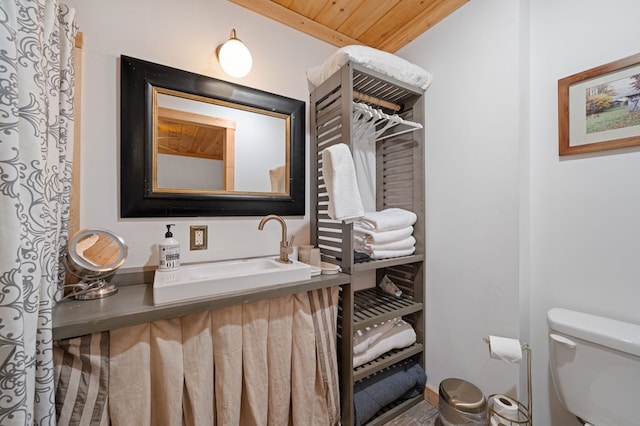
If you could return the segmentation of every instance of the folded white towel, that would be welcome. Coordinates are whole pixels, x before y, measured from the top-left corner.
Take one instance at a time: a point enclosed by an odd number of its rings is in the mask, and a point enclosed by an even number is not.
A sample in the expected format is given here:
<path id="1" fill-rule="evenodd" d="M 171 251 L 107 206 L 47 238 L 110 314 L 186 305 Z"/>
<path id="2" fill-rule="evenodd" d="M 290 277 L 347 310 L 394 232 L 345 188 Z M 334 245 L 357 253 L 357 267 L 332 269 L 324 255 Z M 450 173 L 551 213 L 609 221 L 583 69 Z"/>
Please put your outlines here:
<path id="1" fill-rule="evenodd" d="M 373 230 L 378 232 L 398 229 L 414 225 L 417 219 L 417 215 L 413 212 L 399 208 L 390 208 L 377 212 L 365 212 L 363 218 L 358 221 L 358 226 L 367 230 Z"/>
<path id="2" fill-rule="evenodd" d="M 353 357 L 353 367 L 355 368 L 366 363 L 371 361 L 381 355 L 393 349 L 397 349 L 407 347 L 416 342 L 416 335 L 415 331 L 410 324 L 403 320 L 399 320 L 395 326 L 381 336 L 376 343 L 369 347 L 365 352 Z"/>
<path id="3" fill-rule="evenodd" d="M 409 236 L 409 237 L 399 241 L 395 241 L 387 243 L 381 244 L 359 244 L 358 242 L 354 242 L 354 247 L 356 251 L 362 252 L 366 253 L 370 255 L 375 252 L 389 251 L 400 250 L 413 249 L 415 245 L 416 241 L 413 236 Z"/>
<path id="4" fill-rule="evenodd" d="M 379 250 L 375 249 L 371 250 L 371 253 L 367 253 L 371 259 L 378 260 L 378 259 L 391 258 L 405 256 L 409 256 L 415 252 L 415 246 L 410 248 L 397 250 Z"/>
<path id="5" fill-rule="evenodd" d="M 364 216 L 364 211 L 356 179 L 355 170 L 352 157 L 349 148 L 346 144 L 340 143 L 327 148 L 322 151 L 323 173 L 324 180 L 329 198 L 328 213 L 332 219 L 339 220 L 349 223 Z"/>
<path id="6" fill-rule="evenodd" d="M 355 62 L 367 68 L 378 72 L 424 90 L 428 88 L 434 78 L 429 72 L 414 64 L 393 54 L 369 47 L 360 45 L 350 45 L 340 48 L 335 52 L 320 65 L 306 71 L 307 79 L 312 87 L 317 87 L 349 61 Z"/>
<path id="7" fill-rule="evenodd" d="M 404 240 L 413 234 L 414 227 L 412 226 L 386 231 L 376 232 L 376 231 L 364 229 L 354 224 L 354 241 L 364 244 L 383 244 L 396 241 Z"/>
<path id="8" fill-rule="evenodd" d="M 366 351 L 369 347 L 377 342 L 381 337 L 395 326 L 400 319 L 401 318 L 395 318 L 361 330 L 357 330 L 353 338 L 353 354 L 357 355 Z"/>

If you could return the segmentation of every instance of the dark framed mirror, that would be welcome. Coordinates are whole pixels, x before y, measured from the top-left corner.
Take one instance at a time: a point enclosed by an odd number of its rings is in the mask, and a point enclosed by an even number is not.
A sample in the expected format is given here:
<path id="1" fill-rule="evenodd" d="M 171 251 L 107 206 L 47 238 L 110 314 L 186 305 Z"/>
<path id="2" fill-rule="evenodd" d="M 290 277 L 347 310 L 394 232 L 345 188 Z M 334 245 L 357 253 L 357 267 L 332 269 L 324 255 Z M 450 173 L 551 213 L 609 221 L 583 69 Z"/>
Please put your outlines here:
<path id="1" fill-rule="evenodd" d="M 305 215 L 305 102 L 201 75 L 121 55 L 121 134 L 120 207 L 121 217 L 259 216 L 268 214 Z"/>

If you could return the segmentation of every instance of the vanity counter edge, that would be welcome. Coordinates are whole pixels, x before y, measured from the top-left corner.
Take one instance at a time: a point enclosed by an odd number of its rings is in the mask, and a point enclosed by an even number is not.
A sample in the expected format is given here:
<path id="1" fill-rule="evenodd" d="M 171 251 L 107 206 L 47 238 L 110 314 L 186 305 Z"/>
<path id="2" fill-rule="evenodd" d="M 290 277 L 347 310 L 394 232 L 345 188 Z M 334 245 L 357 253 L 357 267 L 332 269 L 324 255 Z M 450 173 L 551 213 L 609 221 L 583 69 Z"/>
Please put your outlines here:
<path id="1" fill-rule="evenodd" d="M 187 301 L 159 306 L 153 306 L 153 284 L 137 284 L 120 286 L 117 294 L 102 299 L 90 300 L 67 300 L 57 303 L 54 309 L 52 326 L 53 340 L 60 340 L 159 320 L 175 318 L 183 316 L 276 297 L 346 284 L 350 283 L 350 275 L 342 273 L 332 275 L 321 275 L 312 277 L 306 281 L 295 282 L 268 287 L 257 290 L 242 291 L 210 298 Z"/>

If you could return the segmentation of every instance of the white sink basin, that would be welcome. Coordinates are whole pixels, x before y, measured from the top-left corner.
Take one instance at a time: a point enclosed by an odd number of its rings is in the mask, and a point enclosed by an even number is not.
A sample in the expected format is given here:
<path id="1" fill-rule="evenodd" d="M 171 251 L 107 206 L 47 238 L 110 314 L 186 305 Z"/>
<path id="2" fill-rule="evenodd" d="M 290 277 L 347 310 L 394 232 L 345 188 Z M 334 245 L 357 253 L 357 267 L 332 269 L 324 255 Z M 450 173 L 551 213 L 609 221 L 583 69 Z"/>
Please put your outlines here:
<path id="1" fill-rule="evenodd" d="M 311 270 L 309 265 L 297 261 L 287 264 L 277 262 L 275 257 L 254 258 L 214 262 L 210 263 L 181 266 L 177 271 L 156 271 L 153 286 L 153 299 L 154 305 L 159 305 L 197 299 L 201 299 L 298 281 L 310 280 Z"/>

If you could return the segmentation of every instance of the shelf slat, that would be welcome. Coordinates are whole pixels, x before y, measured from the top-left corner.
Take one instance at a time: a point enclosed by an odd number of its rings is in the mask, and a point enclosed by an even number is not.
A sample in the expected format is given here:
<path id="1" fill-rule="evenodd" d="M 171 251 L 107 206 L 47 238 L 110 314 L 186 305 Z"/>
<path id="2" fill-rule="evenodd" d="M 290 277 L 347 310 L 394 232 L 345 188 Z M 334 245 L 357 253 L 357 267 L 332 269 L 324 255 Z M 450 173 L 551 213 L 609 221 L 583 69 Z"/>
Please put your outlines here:
<path id="1" fill-rule="evenodd" d="M 398 298 L 388 295 L 377 288 L 370 288 L 355 292 L 354 297 L 354 329 L 360 329 L 380 323 L 393 318 L 400 317 L 419 311 L 423 309 L 423 303 L 417 302 L 408 298 Z"/>
<path id="2" fill-rule="evenodd" d="M 408 347 L 400 349 L 396 349 L 388 352 L 368 363 L 354 369 L 353 374 L 353 380 L 356 381 L 360 380 L 374 373 L 408 358 L 414 355 L 421 353 L 424 349 L 423 345 L 419 343 L 415 343 Z"/>
<path id="3" fill-rule="evenodd" d="M 385 407 L 378 412 L 370 422 L 365 424 L 367 426 L 381 426 L 405 411 L 423 401 L 425 396 L 419 394 L 418 396 L 399 402 L 397 401 Z"/>
<path id="4" fill-rule="evenodd" d="M 379 269 L 387 267 L 409 263 L 419 262 L 424 260 L 424 256 L 421 254 L 414 254 L 414 255 L 391 258 L 378 260 L 366 261 L 368 262 L 355 263 L 353 267 L 354 272 L 359 272 L 363 271 Z"/>

